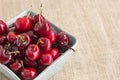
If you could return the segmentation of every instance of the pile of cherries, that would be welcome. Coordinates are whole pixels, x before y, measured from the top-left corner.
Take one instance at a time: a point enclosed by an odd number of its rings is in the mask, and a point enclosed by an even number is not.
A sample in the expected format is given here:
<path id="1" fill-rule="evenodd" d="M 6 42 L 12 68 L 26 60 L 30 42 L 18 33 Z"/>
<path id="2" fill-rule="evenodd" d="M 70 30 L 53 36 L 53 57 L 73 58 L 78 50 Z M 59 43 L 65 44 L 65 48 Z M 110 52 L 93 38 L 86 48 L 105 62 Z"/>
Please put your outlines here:
<path id="1" fill-rule="evenodd" d="M 69 46 L 70 42 L 69 37 L 65 32 L 61 32 L 57 34 L 51 27 L 50 23 L 40 14 L 38 14 L 32 17 L 28 15 L 23 17 L 17 18 L 17 20 L 13 23 L 12 27 L 8 28 L 6 24 L 6 23 L 1 20 L 0 21 L 0 63 L 4 64 L 7 66 L 16 74 L 23 80 L 32 80 L 41 72 L 48 66 L 56 59 L 60 56 L 60 52 L 61 53 L 69 48 Z"/>

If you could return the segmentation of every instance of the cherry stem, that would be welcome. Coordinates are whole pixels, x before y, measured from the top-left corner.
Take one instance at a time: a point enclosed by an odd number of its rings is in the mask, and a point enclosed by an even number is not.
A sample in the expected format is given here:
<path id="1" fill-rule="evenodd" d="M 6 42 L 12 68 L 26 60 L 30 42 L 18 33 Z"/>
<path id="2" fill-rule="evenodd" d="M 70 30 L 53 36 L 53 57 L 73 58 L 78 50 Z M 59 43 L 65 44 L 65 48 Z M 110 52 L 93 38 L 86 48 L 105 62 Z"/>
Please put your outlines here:
<path id="1" fill-rule="evenodd" d="M 39 39 L 37 43 L 33 49 L 35 51 L 37 47 L 40 42 Z"/>
<path id="2" fill-rule="evenodd" d="M 5 47 L 8 51 L 9 49 L 11 44 L 10 44 L 8 41 L 6 45 L 5 43 Z"/>
<path id="3" fill-rule="evenodd" d="M 20 35 L 17 36 L 22 40 L 22 42 L 26 41 L 25 40 L 24 41 L 25 37 Z"/>
<path id="4" fill-rule="evenodd" d="M 14 25 L 13 27 L 11 27 L 10 26 L 9 31 L 14 31 L 15 29 Z"/>
<path id="5" fill-rule="evenodd" d="M 7 53 L 9 54 L 19 54 L 21 52 L 19 51 L 16 51 L 12 52 Z"/>
<path id="6" fill-rule="evenodd" d="M 16 42 L 14 41 L 12 45 L 10 46 L 13 47 L 14 46 Z"/>
<path id="7" fill-rule="evenodd" d="M 73 51 L 74 52 L 76 51 L 68 45 L 67 47 Z"/>
<path id="8" fill-rule="evenodd" d="M 23 60 L 21 60 L 21 64 L 24 69 L 24 67 Z"/>
<path id="9" fill-rule="evenodd" d="M 40 20 L 41 14 L 42 16 L 42 3 L 40 4 L 40 8 L 39 19 L 39 23 L 41 26 L 42 22 Z"/>
<path id="10" fill-rule="evenodd" d="M 8 43 L 7 47 L 9 50 L 10 46 L 10 43 Z"/>
<path id="11" fill-rule="evenodd" d="M 32 8 L 32 4 L 30 7 L 30 10 L 27 16 L 27 19 L 31 13 Z"/>

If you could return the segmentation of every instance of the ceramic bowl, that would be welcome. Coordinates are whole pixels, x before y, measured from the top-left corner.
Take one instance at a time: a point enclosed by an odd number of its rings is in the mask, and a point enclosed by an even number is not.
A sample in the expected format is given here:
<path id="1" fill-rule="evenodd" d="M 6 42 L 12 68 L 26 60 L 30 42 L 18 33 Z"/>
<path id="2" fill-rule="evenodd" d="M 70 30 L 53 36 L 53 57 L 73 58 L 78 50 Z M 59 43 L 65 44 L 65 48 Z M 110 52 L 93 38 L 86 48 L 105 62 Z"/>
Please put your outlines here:
<path id="1" fill-rule="evenodd" d="M 69 49 L 67 50 L 63 53 L 62 54 L 59 58 L 58 58 L 49 66 L 44 70 L 35 78 L 32 80 L 47 80 L 59 70 L 65 63 L 70 57 L 74 52 L 72 51 L 74 50 Z M 19 77 L 6 66 L 0 63 L 0 72 L 1 72 L 7 76 L 10 80 L 21 80 Z M 14 22 L 15 22 L 17 18 L 22 17 L 29 14 L 30 11 L 26 10 L 27 11 L 24 11 L 15 17 L 11 19 L 7 22 L 8 27 L 11 27 Z M 76 47 L 77 43 L 77 42 L 76 38 L 71 35 L 72 34 L 66 33 L 69 35 L 72 45 L 71 43 L 71 48 L 75 49 L 74 48 Z M 64 30 L 62 30 L 58 27 L 54 25 L 54 24 L 49 21 L 51 25 L 52 29 L 53 29 L 58 33 L 62 31 Z M 33 17 L 36 13 L 31 11 L 30 17 L 31 15 Z"/>

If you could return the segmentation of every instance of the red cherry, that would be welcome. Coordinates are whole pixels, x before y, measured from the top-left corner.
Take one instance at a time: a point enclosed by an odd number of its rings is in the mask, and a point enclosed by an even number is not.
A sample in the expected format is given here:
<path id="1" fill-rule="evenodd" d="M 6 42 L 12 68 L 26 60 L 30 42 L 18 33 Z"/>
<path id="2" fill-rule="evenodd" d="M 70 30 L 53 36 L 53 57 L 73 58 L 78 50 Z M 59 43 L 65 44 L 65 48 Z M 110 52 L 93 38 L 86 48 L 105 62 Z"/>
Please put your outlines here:
<path id="1" fill-rule="evenodd" d="M 19 49 L 23 49 L 27 48 L 27 46 L 31 43 L 31 39 L 29 35 L 26 33 L 20 33 L 22 34 L 18 35 L 16 42 L 16 46 L 17 45 Z"/>
<path id="2" fill-rule="evenodd" d="M 63 49 L 64 49 L 68 48 L 69 42 L 70 44 L 69 36 L 64 32 L 60 32 L 57 36 L 57 43 L 56 41 L 58 48 Z"/>
<path id="3" fill-rule="evenodd" d="M 48 22 L 44 21 L 45 22 L 40 22 L 42 23 L 38 22 L 36 23 L 34 27 L 34 31 L 37 35 L 42 36 L 46 36 L 50 29 L 50 24 Z"/>
<path id="4" fill-rule="evenodd" d="M 22 18 L 18 18 L 15 23 L 15 27 L 16 31 L 21 32 L 29 31 L 30 30 L 32 26 L 32 22 L 30 18 L 29 17 L 31 16 L 27 17 L 26 16 Z"/>
<path id="5" fill-rule="evenodd" d="M 13 72 L 18 73 L 20 71 L 22 67 L 21 60 L 19 60 L 17 59 L 14 63 L 10 64 L 9 67 Z"/>
<path id="6" fill-rule="evenodd" d="M 7 38 L 8 42 L 13 43 L 17 38 L 17 34 L 14 32 L 10 32 L 7 34 Z"/>
<path id="7" fill-rule="evenodd" d="M 56 41 L 56 32 L 52 30 L 50 30 L 47 35 L 47 36 L 52 42 L 53 43 L 57 42 Z"/>
<path id="8" fill-rule="evenodd" d="M 8 55 L 9 52 L 4 49 L 2 45 L 0 45 L 0 63 L 6 64 L 10 62 L 12 58 L 12 57 L 9 53 Z"/>
<path id="9" fill-rule="evenodd" d="M 31 67 L 27 67 L 29 68 L 25 68 L 21 70 L 20 75 L 23 80 L 32 80 L 37 76 L 37 72 L 36 69 L 35 69 Z"/>
<path id="10" fill-rule="evenodd" d="M 7 31 L 7 27 L 6 23 L 1 20 L 0 21 L 0 35 L 2 35 L 6 33 Z"/>
<path id="11" fill-rule="evenodd" d="M 52 44 L 50 40 L 51 39 L 49 39 L 45 37 L 43 37 L 39 38 L 38 42 L 39 40 L 39 45 L 40 49 L 44 52 L 49 52 L 51 50 Z"/>
<path id="12" fill-rule="evenodd" d="M 33 27 L 34 21 L 32 17 L 30 16 L 25 16 L 23 17 L 29 19 L 29 20 L 31 23 L 31 29 Z"/>
<path id="13" fill-rule="evenodd" d="M 24 59 L 25 66 L 30 67 L 34 67 L 34 68 L 38 67 L 38 63 L 35 61 L 33 61 L 29 60 L 26 56 Z"/>
<path id="14" fill-rule="evenodd" d="M 40 59 L 40 63 L 44 65 L 50 65 L 53 61 L 52 55 L 48 53 L 44 54 L 42 54 Z"/>
<path id="15" fill-rule="evenodd" d="M 59 50 L 57 48 L 53 48 L 50 53 L 52 56 L 54 61 L 56 59 L 60 56 Z"/>
<path id="16" fill-rule="evenodd" d="M 37 14 L 36 16 L 35 14 L 33 21 L 34 19 L 34 23 L 40 22 L 39 21 L 40 19 L 41 22 L 45 21 L 45 20 L 44 16 L 43 16 L 39 14 Z"/>
<path id="17" fill-rule="evenodd" d="M 26 56 L 29 60 L 34 61 L 39 59 L 40 55 L 40 51 L 39 47 L 35 44 L 30 44 L 26 50 Z"/>
<path id="18" fill-rule="evenodd" d="M 0 44 L 4 44 L 6 41 L 6 36 L 0 36 Z"/>

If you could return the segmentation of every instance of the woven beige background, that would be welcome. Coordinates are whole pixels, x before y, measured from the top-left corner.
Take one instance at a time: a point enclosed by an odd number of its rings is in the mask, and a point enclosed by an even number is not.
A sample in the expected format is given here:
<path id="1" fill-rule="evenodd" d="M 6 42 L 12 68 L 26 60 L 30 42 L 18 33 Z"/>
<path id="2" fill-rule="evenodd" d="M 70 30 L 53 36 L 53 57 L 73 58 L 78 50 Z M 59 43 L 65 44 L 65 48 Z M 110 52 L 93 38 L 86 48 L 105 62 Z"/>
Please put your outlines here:
<path id="1" fill-rule="evenodd" d="M 43 12 L 45 17 L 52 22 L 67 32 L 70 33 L 76 37 L 79 43 L 76 49 L 76 52 L 63 67 L 59 72 L 49 79 L 50 80 L 120 80 L 120 0 L 43 0 L 44 12 Z M 27 9 L 28 9 L 31 4 L 33 5 L 33 11 L 39 12 L 39 8 L 40 0 L 0 0 L 0 19 L 6 21 L 15 16 L 21 12 Z M 0 74 L 0 80 L 9 80 L 2 74 Z"/>

